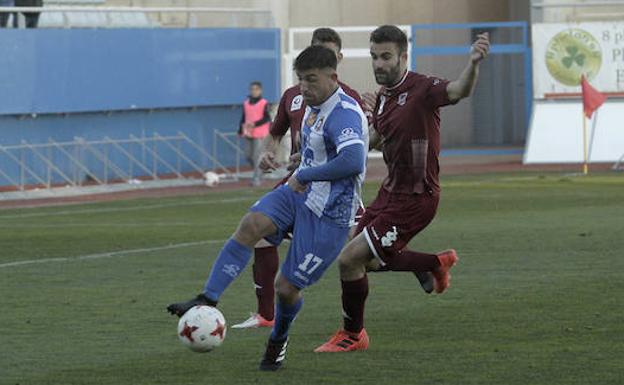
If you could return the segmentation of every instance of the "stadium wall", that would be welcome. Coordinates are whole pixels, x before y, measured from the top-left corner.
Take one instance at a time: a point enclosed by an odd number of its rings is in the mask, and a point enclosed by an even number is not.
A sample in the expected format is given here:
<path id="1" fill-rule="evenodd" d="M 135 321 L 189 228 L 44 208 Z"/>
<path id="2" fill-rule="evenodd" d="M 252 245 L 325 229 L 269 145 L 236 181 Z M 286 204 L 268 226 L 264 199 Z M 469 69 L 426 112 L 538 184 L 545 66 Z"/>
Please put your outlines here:
<path id="1" fill-rule="evenodd" d="M 133 135 L 140 138 L 155 134 L 174 135 L 180 130 L 209 153 L 213 153 L 213 131 L 235 132 L 240 118 L 240 105 L 247 93 L 249 81 L 260 80 L 264 85 L 265 96 L 271 103 L 279 100 L 280 84 L 280 32 L 276 29 L 229 29 L 143 30 L 139 29 L 103 30 L 23 30 L 4 30 L 0 35 L 0 50 L 8 54 L 0 56 L 0 84 L 3 91 L 0 95 L 0 145 L 7 146 L 28 143 L 64 142 L 80 136 L 87 140 L 126 139 Z M 0 155 L 0 167 L 16 181 L 20 176 L 19 167 L 4 155 Z M 220 162 L 232 166 L 237 158 L 221 140 L 217 145 Z M 193 162 L 207 168 L 215 166 L 210 160 L 195 152 Z M 69 174 L 69 161 L 59 156 L 57 167 Z M 34 170 L 46 167 L 34 159 L 25 159 Z M 176 159 L 174 153 L 165 153 L 166 161 L 173 163 Z M 132 154 L 139 158 L 146 155 L 137 147 Z M 160 164 L 158 172 L 167 171 Z M 93 166 L 97 171 L 99 167 L 94 159 Z M 62 182 L 56 176 L 52 183 Z M 8 183 L 0 177 L 0 185 Z M 120 164 L 121 168 L 132 166 Z"/>

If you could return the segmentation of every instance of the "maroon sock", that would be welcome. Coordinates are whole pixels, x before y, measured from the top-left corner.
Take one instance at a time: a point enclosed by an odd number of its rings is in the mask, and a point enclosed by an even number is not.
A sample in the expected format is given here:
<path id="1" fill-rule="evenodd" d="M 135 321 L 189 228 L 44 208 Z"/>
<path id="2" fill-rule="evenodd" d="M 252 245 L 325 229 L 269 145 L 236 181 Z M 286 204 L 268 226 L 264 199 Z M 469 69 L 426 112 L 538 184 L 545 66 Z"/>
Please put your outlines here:
<path id="1" fill-rule="evenodd" d="M 256 293 L 258 304 L 258 313 L 264 318 L 268 320 L 273 320 L 274 316 L 274 281 L 278 270 L 279 260 L 278 252 L 276 247 L 270 246 L 271 247 L 256 248 L 254 252 L 254 263 L 253 268 L 254 282 L 256 286 Z"/>
<path id="2" fill-rule="evenodd" d="M 396 252 L 391 252 L 392 254 L 388 257 L 389 262 L 387 266 L 389 270 L 393 271 L 428 272 L 436 270 L 440 265 L 437 255 L 417 252 L 406 249 Z"/>
<path id="3" fill-rule="evenodd" d="M 369 291 L 367 275 L 355 281 L 341 281 L 342 285 L 342 300 L 344 315 L 343 319 L 344 325 L 344 329 L 349 332 L 358 333 L 363 329 L 364 321 L 364 314 L 365 302 Z"/>

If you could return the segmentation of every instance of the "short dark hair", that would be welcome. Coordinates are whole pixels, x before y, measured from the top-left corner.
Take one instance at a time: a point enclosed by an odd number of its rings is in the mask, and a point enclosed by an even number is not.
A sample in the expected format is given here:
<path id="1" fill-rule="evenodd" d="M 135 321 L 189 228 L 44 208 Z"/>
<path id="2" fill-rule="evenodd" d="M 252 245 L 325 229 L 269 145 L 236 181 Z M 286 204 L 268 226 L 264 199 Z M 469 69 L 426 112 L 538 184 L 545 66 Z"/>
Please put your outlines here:
<path id="1" fill-rule="evenodd" d="M 257 86 L 260 88 L 262 88 L 262 83 L 259 81 L 253 81 L 250 83 L 250 87 Z"/>
<path id="2" fill-rule="evenodd" d="M 400 29 L 393 25 L 384 25 L 379 27 L 372 32 L 370 36 L 370 42 L 379 44 L 380 43 L 385 43 L 389 42 L 394 43 L 398 46 L 400 54 L 407 51 L 408 43 L 406 34 Z"/>
<path id="3" fill-rule="evenodd" d="M 335 30 L 330 28 L 323 27 L 321 28 L 317 28 L 313 33 L 311 41 L 312 45 L 319 43 L 333 43 L 337 45 L 339 52 L 342 47 L 342 41 L 340 36 Z"/>
<path id="4" fill-rule="evenodd" d="M 303 50 L 297 57 L 294 62 L 293 68 L 297 71 L 304 71 L 312 69 L 318 69 L 331 68 L 335 70 L 337 67 L 337 60 L 335 52 L 323 46 L 318 45 L 316 46 L 310 46 Z"/>

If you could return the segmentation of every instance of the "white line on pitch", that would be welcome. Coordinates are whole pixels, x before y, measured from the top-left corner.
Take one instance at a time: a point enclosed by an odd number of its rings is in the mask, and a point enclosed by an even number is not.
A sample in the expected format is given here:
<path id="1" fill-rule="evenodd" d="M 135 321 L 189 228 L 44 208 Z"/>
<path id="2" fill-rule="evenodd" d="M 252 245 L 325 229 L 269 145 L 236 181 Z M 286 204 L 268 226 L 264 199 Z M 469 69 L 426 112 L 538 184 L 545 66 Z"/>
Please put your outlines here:
<path id="1" fill-rule="evenodd" d="M 14 219 L 38 217 L 43 217 L 61 215 L 76 215 L 81 214 L 104 213 L 114 212 L 133 211 L 148 209 L 154 209 L 185 206 L 196 205 L 205 205 L 212 204 L 233 203 L 247 201 L 251 201 L 258 198 L 254 197 L 242 197 L 236 198 L 205 201 L 180 202 L 174 203 L 167 203 L 126 207 L 97 208 L 80 210 L 71 210 L 29 213 L 5 215 L 0 215 L 0 220 L 5 219 Z"/>
<path id="2" fill-rule="evenodd" d="M 201 226 L 205 223 L 193 222 L 153 222 L 135 223 L 137 222 L 129 223 L 102 223 L 98 222 L 94 223 L 66 222 L 64 223 L 51 223 L 47 224 L 29 223 L 0 223 L 0 228 L 9 229 L 27 229 L 50 228 L 84 227 L 121 227 L 119 228 L 128 227 L 172 227 L 195 226 Z"/>
<path id="3" fill-rule="evenodd" d="M 122 256 L 133 254 L 147 253 L 157 251 L 166 250 L 210 244 L 216 244 L 223 243 L 227 240 L 223 239 L 224 240 L 210 240 L 190 242 L 181 243 L 155 247 L 124 250 L 102 253 L 93 254 L 71 257 L 67 257 L 49 258 L 29 260 L 11 262 L 0 264 L 0 269 L 4 268 L 35 264 L 39 264 L 55 262 L 67 262 L 85 260 L 89 260 L 107 258 Z"/>

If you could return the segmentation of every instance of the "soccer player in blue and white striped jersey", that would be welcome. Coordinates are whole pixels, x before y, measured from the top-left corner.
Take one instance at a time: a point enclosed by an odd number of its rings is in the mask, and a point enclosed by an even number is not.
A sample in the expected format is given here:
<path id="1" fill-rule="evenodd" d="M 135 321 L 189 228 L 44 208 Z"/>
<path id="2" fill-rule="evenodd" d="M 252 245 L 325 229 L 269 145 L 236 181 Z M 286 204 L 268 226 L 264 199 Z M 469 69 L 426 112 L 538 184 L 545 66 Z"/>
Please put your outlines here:
<path id="1" fill-rule="evenodd" d="M 190 301 L 168 305 L 169 312 L 180 316 L 195 305 L 216 305 L 222 293 L 249 262 L 254 245 L 262 238 L 277 246 L 289 231 L 293 234 L 291 245 L 276 282 L 277 296 L 275 323 L 260 365 L 260 370 L 278 370 L 285 356 L 289 328 L 303 305 L 302 290 L 316 282 L 336 258 L 348 237 L 349 230 L 359 205 L 361 184 L 364 179 L 368 139 L 367 119 L 358 103 L 341 89 L 337 81 L 335 52 L 322 46 L 310 46 L 296 58 L 294 66 L 298 76 L 302 95 L 307 106 L 301 129 L 303 134 L 301 164 L 286 184 L 268 193 L 252 206 L 233 235 L 224 246 L 216 260 L 202 293 Z"/>

